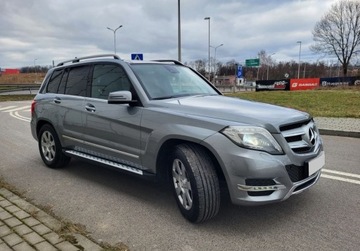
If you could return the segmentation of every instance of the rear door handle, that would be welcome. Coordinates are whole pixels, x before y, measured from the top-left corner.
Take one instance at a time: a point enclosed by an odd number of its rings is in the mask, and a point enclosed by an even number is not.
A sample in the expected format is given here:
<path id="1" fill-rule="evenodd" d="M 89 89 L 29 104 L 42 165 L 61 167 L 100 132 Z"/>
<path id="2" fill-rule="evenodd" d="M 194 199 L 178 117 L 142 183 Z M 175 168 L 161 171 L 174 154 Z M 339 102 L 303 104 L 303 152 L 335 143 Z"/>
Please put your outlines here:
<path id="1" fill-rule="evenodd" d="M 95 106 L 94 106 L 91 104 L 86 104 L 85 109 L 90 112 L 95 112 L 96 110 Z"/>
<path id="2" fill-rule="evenodd" d="M 53 101 L 54 103 L 59 104 L 61 103 L 61 98 L 57 97 L 55 97 Z"/>

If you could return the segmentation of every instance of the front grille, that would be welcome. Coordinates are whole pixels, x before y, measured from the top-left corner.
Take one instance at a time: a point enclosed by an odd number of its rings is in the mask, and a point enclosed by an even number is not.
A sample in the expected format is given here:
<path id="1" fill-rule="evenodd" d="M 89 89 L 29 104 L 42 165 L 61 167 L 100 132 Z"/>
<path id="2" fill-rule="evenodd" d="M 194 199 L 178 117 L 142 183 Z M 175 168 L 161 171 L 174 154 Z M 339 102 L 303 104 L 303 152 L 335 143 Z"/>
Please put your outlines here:
<path id="1" fill-rule="evenodd" d="M 275 181 L 271 179 L 246 179 L 245 182 L 246 185 L 251 186 L 267 186 L 276 185 Z M 248 191 L 248 195 L 251 196 L 266 196 L 270 195 L 275 191 Z"/>
<path id="2" fill-rule="evenodd" d="M 288 165 L 287 164 L 286 169 L 288 174 L 292 182 L 297 182 L 302 180 L 308 177 L 308 168 L 304 166 Z"/>
<path id="3" fill-rule="evenodd" d="M 281 133 L 290 147 L 294 153 L 301 154 L 307 153 L 313 151 L 318 141 L 319 137 L 318 131 L 312 119 L 300 122 L 291 124 L 284 125 L 280 127 Z"/>

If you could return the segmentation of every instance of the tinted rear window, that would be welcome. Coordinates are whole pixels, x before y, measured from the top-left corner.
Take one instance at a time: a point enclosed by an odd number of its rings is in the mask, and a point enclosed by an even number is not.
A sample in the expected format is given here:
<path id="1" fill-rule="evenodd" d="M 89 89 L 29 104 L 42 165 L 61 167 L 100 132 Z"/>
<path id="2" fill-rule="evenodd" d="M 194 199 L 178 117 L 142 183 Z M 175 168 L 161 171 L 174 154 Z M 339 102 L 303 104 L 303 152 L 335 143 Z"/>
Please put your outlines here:
<path id="1" fill-rule="evenodd" d="M 70 69 L 66 86 L 65 90 L 65 94 L 82 96 L 86 96 L 86 89 L 87 87 L 89 74 L 90 66 L 81 66 L 77 67 L 71 68 Z"/>

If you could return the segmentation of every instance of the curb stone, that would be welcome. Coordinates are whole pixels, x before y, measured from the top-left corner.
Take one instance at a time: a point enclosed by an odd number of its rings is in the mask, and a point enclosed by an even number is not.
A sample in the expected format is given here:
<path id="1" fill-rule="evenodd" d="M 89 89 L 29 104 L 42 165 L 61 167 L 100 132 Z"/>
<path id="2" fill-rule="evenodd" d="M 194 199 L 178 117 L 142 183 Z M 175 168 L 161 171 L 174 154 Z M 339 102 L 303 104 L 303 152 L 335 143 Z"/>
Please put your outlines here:
<path id="1" fill-rule="evenodd" d="M 62 223 L 50 215 L 21 198 L 5 188 L 0 188 L 0 250 L 19 250 L 23 251 L 32 250 L 42 250 L 47 251 L 56 250 L 67 251 L 84 250 L 99 251 L 103 250 L 100 246 L 81 234 L 73 233 L 69 233 L 69 235 L 73 236 L 77 243 L 73 244 L 63 238 L 56 232 L 62 228 Z"/>
<path id="2" fill-rule="evenodd" d="M 360 119 L 356 118 L 343 118 L 321 117 L 315 117 L 314 119 L 316 123 L 321 135 L 325 135 L 338 136 L 347 137 L 360 138 Z"/>

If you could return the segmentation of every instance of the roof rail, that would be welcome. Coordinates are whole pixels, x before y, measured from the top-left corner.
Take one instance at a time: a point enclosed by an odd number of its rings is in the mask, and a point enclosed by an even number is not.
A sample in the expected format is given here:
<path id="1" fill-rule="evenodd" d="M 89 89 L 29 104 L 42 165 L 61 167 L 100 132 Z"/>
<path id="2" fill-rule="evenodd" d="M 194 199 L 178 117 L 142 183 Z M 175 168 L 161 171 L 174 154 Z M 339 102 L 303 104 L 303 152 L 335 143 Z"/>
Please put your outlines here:
<path id="1" fill-rule="evenodd" d="M 185 65 L 183 64 L 179 61 L 175 60 L 170 60 L 164 59 L 166 60 L 154 60 L 152 61 L 161 62 L 171 62 L 177 65 Z"/>
<path id="2" fill-rule="evenodd" d="M 61 66 L 65 64 L 66 63 L 76 63 L 81 61 L 79 60 L 84 60 L 88 59 L 104 57 L 113 57 L 115 59 L 121 59 L 118 55 L 114 54 L 98 54 L 100 55 L 95 55 L 78 58 L 76 57 L 73 59 L 64 61 L 58 64 L 57 65 L 57 66 Z"/>

